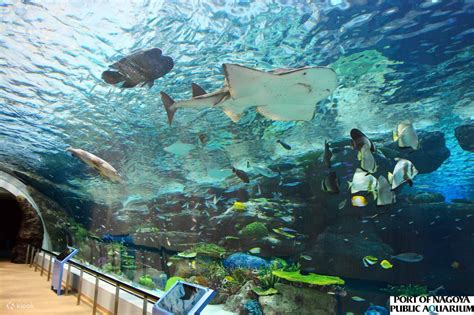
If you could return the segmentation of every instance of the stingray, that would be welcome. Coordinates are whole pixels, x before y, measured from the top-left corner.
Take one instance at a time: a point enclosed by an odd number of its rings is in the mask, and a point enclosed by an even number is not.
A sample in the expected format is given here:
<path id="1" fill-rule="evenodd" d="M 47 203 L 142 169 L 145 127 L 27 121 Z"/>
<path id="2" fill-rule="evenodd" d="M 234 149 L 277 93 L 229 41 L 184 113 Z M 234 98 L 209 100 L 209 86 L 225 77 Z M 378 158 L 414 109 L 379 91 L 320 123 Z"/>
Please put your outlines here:
<path id="1" fill-rule="evenodd" d="M 191 99 L 175 102 L 166 92 L 161 92 L 161 97 L 167 113 L 170 125 L 178 108 L 202 108 L 213 107 L 220 108 L 232 121 L 237 122 L 245 110 L 253 106 L 260 114 L 269 119 L 280 121 L 308 121 L 314 119 L 316 104 L 330 95 L 337 88 L 337 75 L 331 68 L 323 67 L 307 67 L 289 70 L 276 70 L 272 72 L 266 72 L 236 64 L 223 64 L 224 76 L 225 76 L 224 87 L 212 93 L 207 93 L 197 84 L 192 85 L 193 95 Z"/>
<path id="2" fill-rule="evenodd" d="M 162 55 L 162 51 L 157 48 L 152 48 L 152 49 L 140 51 L 125 57 L 110 66 L 111 70 L 104 71 L 102 74 L 102 79 L 109 84 L 117 84 L 123 82 L 121 86 L 123 88 L 131 88 L 141 84 L 144 86 L 152 87 L 155 80 L 167 74 L 174 66 L 173 60 L 171 57 Z"/>

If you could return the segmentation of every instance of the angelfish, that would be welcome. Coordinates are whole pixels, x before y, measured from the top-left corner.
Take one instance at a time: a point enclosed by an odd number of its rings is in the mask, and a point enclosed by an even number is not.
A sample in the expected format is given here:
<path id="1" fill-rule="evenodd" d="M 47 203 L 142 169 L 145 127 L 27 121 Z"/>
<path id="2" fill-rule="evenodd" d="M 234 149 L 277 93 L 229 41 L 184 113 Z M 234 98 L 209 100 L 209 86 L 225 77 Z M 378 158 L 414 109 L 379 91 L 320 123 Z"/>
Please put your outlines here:
<path id="1" fill-rule="evenodd" d="M 327 168 L 331 168 L 331 164 L 332 152 L 331 152 L 329 143 L 328 143 L 326 139 L 325 142 L 323 157 L 323 161 L 324 163 Z"/>
<path id="2" fill-rule="evenodd" d="M 369 146 L 370 150 L 372 153 L 376 151 L 376 148 L 374 144 L 364 133 L 359 130 L 354 128 L 350 132 L 350 133 L 352 140 L 352 147 L 355 149 L 360 151 L 363 145 L 366 144 Z"/>
<path id="3" fill-rule="evenodd" d="M 373 155 L 370 149 L 370 148 L 369 144 L 365 143 L 364 143 L 358 153 L 358 158 L 361 162 L 361 169 L 369 173 L 375 173 L 377 169 L 377 166 Z"/>
<path id="4" fill-rule="evenodd" d="M 91 153 L 84 150 L 70 147 L 65 150 L 72 153 L 72 155 L 78 158 L 88 165 L 93 168 L 102 176 L 114 182 L 122 182 L 122 178 L 118 171 L 107 162 Z"/>
<path id="5" fill-rule="evenodd" d="M 390 204 L 395 203 L 396 199 L 396 195 L 395 194 L 391 189 L 391 187 L 388 181 L 385 177 L 381 175 L 378 179 L 377 198 L 377 206 L 381 206 Z"/>
<path id="6" fill-rule="evenodd" d="M 388 172 L 388 180 L 391 184 L 392 190 L 396 189 L 398 187 L 406 181 L 410 186 L 413 186 L 413 178 L 418 174 L 418 170 L 415 167 L 411 161 L 404 159 L 398 158 L 394 158 L 397 162 L 394 169 L 393 174 Z"/>
<path id="7" fill-rule="evenodd" d="M 349 182 L 349 186 L 351 190 L 351 194 L 354 194 L 360 191 L 367 191 L 373 194 L 375 200 L 376 196 L 376 192 L 378 188 L 378 183 L 376 178 L 359 168 L 357 168 L 353 176 L 353 178 L 352 182 Z"/>
<path id="8" fill-rule="evenodd" d="M 414 151 L 415 150 L 419 149 L 420 143 L 416 131 L 413 126 L 413 124 L 409 121 L 403 121 L 397 125 L 397 130 L 393 132 L 393 140 L 396 141 L 398 140 L 398 146 L 401 148 L 411 147 Z"/>
<path id="9" fill-rule="evenodd" d="M 327 192 L 330 194 L 338 194 L 339 192 L 339 181 L 337 177 L 337 175 L 335 171 L 331 171 L 322 181 L 321 186 L 322 191 Z"/>

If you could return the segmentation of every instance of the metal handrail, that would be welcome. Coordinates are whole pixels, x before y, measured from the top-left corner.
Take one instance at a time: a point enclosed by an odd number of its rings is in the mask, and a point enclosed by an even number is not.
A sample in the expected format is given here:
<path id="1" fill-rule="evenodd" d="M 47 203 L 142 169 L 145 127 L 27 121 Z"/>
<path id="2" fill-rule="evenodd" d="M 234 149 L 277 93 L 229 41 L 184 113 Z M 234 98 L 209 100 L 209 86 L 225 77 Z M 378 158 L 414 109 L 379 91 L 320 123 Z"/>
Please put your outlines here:
<path id="1" fill-rule="evenodd" d="M 68 263 L 69 265 L 66 283 L 66 290 L 68 289 L 69 283 L 69 274 L 71 265 L 77 268 L 80 272 L 80 279 L 78 287 L 78 296 L 77 305 L 81 304 L 80 303 L 83 274 L 84 273 L 90 274 L 96 278 L 93 305 L 93 314 L 95 314 L 97 306 L 98 284 L 100 280 L 116 287 L 114 309 L 114 314 L 117 314 L 118 310 L 118 301 L 120 290 L 122 290 L 136 297 L 143 299 L 143 315 L 147 315 L 147 303 L 150 302 L 154 304 L 160 299 L 160 297 L 149 292 L 144 291 L 127 283 L 107 275 L 75 261 L 70 260 Z M 35 260 L 35 258 L 40 251 L 49 255 L 50 257 L 48 275 L 47 281 L 49 281 L 51 271 L 52 257 L 56 258 L 59 255 L 51 251 L 33 246 L 28 244 L 25 263 L 30 265 L 31 268 L 34 262 L 36 272 L 38 264 Z M 40 275 L 42 276 L 44 263 L 44 254 L 43 256 L 41 265 L 41 271 Z"/>

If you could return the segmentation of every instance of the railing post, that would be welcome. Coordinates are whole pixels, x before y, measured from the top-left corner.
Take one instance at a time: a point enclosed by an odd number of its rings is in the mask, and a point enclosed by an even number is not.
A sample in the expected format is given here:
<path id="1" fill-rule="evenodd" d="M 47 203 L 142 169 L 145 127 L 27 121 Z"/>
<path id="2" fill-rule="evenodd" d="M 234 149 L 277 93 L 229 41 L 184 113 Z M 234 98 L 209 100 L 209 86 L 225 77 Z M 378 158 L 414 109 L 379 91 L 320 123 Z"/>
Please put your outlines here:
<path id="1" fill-rule="evenodd" d="M 35 253 L 35 248 L 36 247 L 32 246 L 32 252 L 30 256 L 29 267 L 31 268 L 32 266 Z"/>
<path id="2" fill-rule="evenodd" d="M 80 276 L 79 281 L 78 288 L 77 305 L 79 305 L 80 304 L 82 291 L 83 272 L 82 267 L 80 270 Z"/>
<path id="3" fill-rule="evenodd" d="M 120 288 L 120 284 L 117 283 L 116 286 L 115 298 L 114 305 L 114 310 L 113 314 L 116 315 L 118 314 L 119 300 Z"/>
<path id="4" fill-rule="evenodd" d="M 142 313 L 143 315 L 147 315 L 147 294 L 144 294 L 143 301 L 143 309 Z"/>
<path id="5" fill-rule="evenodd" d="M 30 244 L 27 244 L 26 256 L 25 263 L 26 264 L 28 264 L 29 255 L 30 251 Z"/>
<path id="6" fill-rule="evenodd" d="M 49 264 L 48 268 L 48 272 L 47 281 L 49 282 L 51 274 L 51 270 L 53 261 L 53 255 L 50 254 Z"/>
<path id="7" fill-rule="evenodd" d="M 44 251 L 43 253 L 41 263 L 41 270 L 40 275 L 42 278 L 44 268 L 44 264 L 45 258 L 46 253 Z"/>
<path id="8" fill-rule="evenodd" d="M 65 294 L 66 295 L 68 295 L 69 287 L 70 276 L 71 270 L 71 264 L 68 264 L 67 274 L 66 277 Z"/>
<path id="9" fill-rule="evenodd" d="M 38 266 L 38 258 L 40 251 L 40 249 L 38 249 L 35 256 L 35 262 L 34 260 L 35 270 L 33 271 L 37 272 Z"/>
<path id="10" fill-rule="evenodd" d="M 96 278 L 94 293 L 93 306 L 93 310 L 92 314 L 94 315 L 96 314 L 97 306 L 98 289 L 99 285 L 99 278 L 97 274 L 96 275 L 95 274 Z"/>

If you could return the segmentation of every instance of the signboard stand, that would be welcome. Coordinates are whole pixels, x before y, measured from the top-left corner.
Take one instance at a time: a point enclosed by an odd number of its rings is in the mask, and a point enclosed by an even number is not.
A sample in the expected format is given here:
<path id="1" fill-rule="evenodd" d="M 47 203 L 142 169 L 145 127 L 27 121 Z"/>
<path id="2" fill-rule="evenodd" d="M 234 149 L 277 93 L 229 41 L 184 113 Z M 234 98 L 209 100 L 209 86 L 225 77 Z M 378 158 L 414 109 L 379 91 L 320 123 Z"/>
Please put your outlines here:
<path id="1" fill-rule="evenodd" d="M 199 315 L 204 308 L 209 303 L 216 293 L 214 290 L 202 286 L 181 281 L 177 281 L 165 294 L 165 295 L 158 300 L 153 307 L 152 315 Z"/>
<path id="2" fill-rule="evenodd" d="M 56 257 L 53 264 L 53 272 L 51 288 L 54 291 L 56 291 L 57 295 L 61 295 L 65 292 L 62 289 L 62 282 L 64 266 L 70 259 L 78 253 L 78 249 L 72 248 L 73 247 L 68 247 Z"/>

